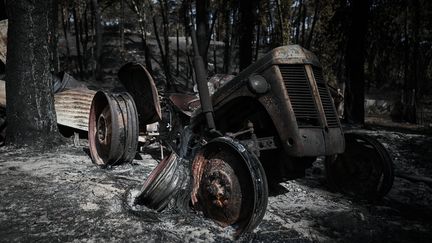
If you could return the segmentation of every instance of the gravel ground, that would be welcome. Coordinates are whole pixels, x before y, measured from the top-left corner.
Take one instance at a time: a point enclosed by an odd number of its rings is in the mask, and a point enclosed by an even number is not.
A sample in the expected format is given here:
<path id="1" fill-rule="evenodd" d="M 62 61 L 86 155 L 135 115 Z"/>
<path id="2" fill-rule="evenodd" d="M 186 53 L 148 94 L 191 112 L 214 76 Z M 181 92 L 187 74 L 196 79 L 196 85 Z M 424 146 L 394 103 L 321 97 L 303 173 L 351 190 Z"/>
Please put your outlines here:
<path id="1" fill-rule="evenodd" d="M 133 197 L 139 190 L 145 178 L 158 162 L 148 154 L 143 154 L 132 163 L 103 169 L 93 165 L 84 147 L 65 146 L 47 153 L 32 152 L 26 149 L 0 148 L 0 242 L 25 241 L 64 242 L 71 241 L 88 242 L 93 241 L 200 242 L 221 242 L 234 240 L 232 228 L 221 228 L 211 221 L 206 219 L 199 213 L 157 213 L 151 210 L 131 206 Z M 356 200 L 327 189 L 323 170 L 322 161 L 316 161 L 305 178 L 284 183 L 272 189 L 266 214 L 261 224 L 253 233 L 242 236 L 238 241 L 251 242 L 432 242 L 432 191 L 431 186 L 421 182 L 414 183 L 396 176 L 393 190 L 380 202 L 373 204 Z M 430 176 L 432 171 L 432 140 L 431 136 L 406 132 L 375 130 L 363 131 L 377 138 L 388 148 L 395 162 L 396 174 L 403 173 L 418 176 Z"/>

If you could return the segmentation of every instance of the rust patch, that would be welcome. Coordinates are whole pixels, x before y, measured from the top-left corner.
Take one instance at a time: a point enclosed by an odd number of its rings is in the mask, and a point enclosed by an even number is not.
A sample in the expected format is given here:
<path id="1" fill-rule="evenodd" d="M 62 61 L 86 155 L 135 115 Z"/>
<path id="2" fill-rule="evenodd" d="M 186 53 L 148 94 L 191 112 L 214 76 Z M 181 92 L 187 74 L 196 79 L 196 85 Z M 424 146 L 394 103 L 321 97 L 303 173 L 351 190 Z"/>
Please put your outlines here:
<path id="1" fill-rule="evenodd" d="M 91 90 L 85 89 L 74 89 L 55 94 L 54 98 L 55 100 L 55 106 L 57 118 L 57 123 L 61 125 L 85 131 L 88 131 L 88 122 L 91 104 L 93 97 L 96 92 Z"/>
<path id="2" fill-rule="evenodd" d="M 200 184 L 202 177 L 205 165 L 206 165 L 207 161 L 204 156 L 202 151 L 198 152 L 193 161 L 192 166 L 192 174 L 193 180 L 191 196 L 191 200 L 193 205 L 195 205 L 198 201 L 198 191 L 200 187 Z"/>
<path id="3" fill-rule="evenodd" d="M 200 107 L 200 102 L 199 98 L 193 95 L 181 94 L 173 94 L 169 96 L 169 98 L 174 105 L 182 112 L 188 116 L 191 116 L 192 112 L 198 108 Z"/>
<path id="4" fill-rule="evenodd" d="M 239 159 L 235 154 L 230 151 L 217 149 L 211 151 L 212 152 L 208 159 L 199 159 L 198 166 L 196 166 L 198 174 L 199 184 L 197 188 L 197 196 L 200 207 L 206 216 L 210 218 L 223 227 L 238 223 L 244 217 L 248 217 L 248 211 L 251 207 L 245 199 L 249 197 L 242 194 L 246 192 L 244 186 L 249 187 L 249 185 L 242 185 L 241 182 L 245 182 L 247 176 L 247 172 L 243 171 L 238 167 Z"/>

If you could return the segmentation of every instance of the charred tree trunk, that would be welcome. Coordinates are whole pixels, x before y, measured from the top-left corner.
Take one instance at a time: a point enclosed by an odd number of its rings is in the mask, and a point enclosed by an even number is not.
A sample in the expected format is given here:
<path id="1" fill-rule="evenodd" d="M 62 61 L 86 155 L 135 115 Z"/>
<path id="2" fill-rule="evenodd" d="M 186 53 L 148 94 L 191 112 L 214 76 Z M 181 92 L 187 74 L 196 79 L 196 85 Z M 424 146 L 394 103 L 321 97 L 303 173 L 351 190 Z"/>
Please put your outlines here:
<path id="1" fill-rule="evenodd" d="M 404 92 L 405 98 L 404 108 L 403 112 L 404 120 L 411 123 L 417 123 L 416 114 L 416 105 L 417 89 L 419 77 L 419 70 L 418 66 L 419 62 L 419 40 L 420 18 L 419 19 L 420 5 L 419 0 L 412 0 L 410 4 L 409 8 L 412 13 L 412 38 L 410 38 L 406 32 L 406 38 L 411 40 L 411 48 L 407 46 L 407 70 L 406 70 L 409 75 L 405 80 L 405 88 Z M 411 54 L 409 52 L 412 50 Z"/>
<path id="2" fill-rule="evenodd" d="M 119 27 L 120 41 L 120 49 L 123 56 L 124 51 L 125 43 L 124 23 L 125 21 L 124 0 L 120 0 L 120 5 L 121 15 Z"/>
<path id="3" fill-rule="evenodd" d="M 58 22 L 59 14 L 58 16 L 59 7 L 58 3 L 59 4 L 58 0 L 52 0 L 51 9 L 49 12 L 50 16 L 49 15 L 50 25 L 49 37 L 50 51 L 50 61 L 51 66 L 50 70 L 55 73 L 57 73 L 60 71 L 60 67 L 57 44 L 58 46 Z"/>
<path id="4" fill-rule="evenodd" d="M 149 46 L 148 48 L 147 37 L 147 27 L 146 29 L 147 18 L 146 14 L 144 10 L 148 6 L 144 3 L 140 3 L 139 1 L 133 0 L 129 3 L 130 8 L 134 11 L 137 16 L 142 21 L 138 21 L 141 34 L 142 46 L 144 51 L 145 63 L 147 69 L 152 75 L 153 73 L 153 69 L 151 59 L 151 54 Z"/>
<path id="5" fill-rule="evenodd" d="M 299 3 L 298 15 L 296 20 L 296 24 L 295 35 L 296 44 L 300 44 L 301 20 L 303 5 L 303 0 L 300 0 Z"/>
<path id="6" fill-rule="evenodd" d="M 279 42 L 277 36 L 277 32 L 279 32 L 275 30 L 276 28 L 275 21 L 273 15 L 271 10 L 270 12 L 270 3 L 271 1 L 269 0 L 267 3 L 269 10 L 267 11 L 269 26 L 270 27 L 269 34 L 268 34 L 270 38 L 269 37 L 270 41 L 265 43 L 268 43 L 266 44 L 274 43 L 274 45 L 278 45 L 279 47 Z M 277 6 L 279 6 L 278 4 Z"/>
<path id="7" fill-rule="evenodd" d="M 315 0 L 314 13 L 314 14 L 312 22 L 310 29 L 308 38 L 305 44 L 305 47 L 308 49 L 310 49 L 312 41 L 315 28 L 317 22 L 319 18 L 319 10 L 320 4 L 319 0 Z"/>
<path id="8" fill-rule="evenodd" d="M 172 81 L 171 71 L 170 54 L 169 28 L 169 23 L 168 14 L 169 16 L 168 4 L 167 0 L 161 0 L 163 1 L 159 1 L 160 3 L 162 18 L 164 43 L 165 55 L 165 61 L 164 65 L 166 70 L 167 76 L 167 82 L 169 82 L 171 87 Z"/>
<path id="9" fill-rule="evenodd" d="M 6 9 L 5 2 L 6 1 L 0 1 L 0 20 L 8 19 L 7 18 Z"/>
<path id="10" fill-rule="evenodd" d="M 75 34 L 75 38 L 77 55 L 78 71 L 81 78 L 82 80 L 83 78 L 83 64 L 80 45 L 80 36 L 79 21 L 77 12 L 76 8 L 77 8 L 76 4 L 73 5 L 72 11 L 74 22 Z"/>
<path id="11" fill-rule="evenodd" d="M 303 6 L 303 8 L 301 14 L 302 18 L 301 19 L 302 23 L 301 24 L 301 44 L 303 47 L 305 43 L 306 29 L 306 21 L 307 11 L 307 7 L 305 3 Z"/>
<path id="12" fill-rule="evenodd" d="M 256 36 L 255 51 L 254 60 L 257 61 L 259 53 L 260 44 L 261 34 L 261 24 L 262 26 L 261 13 L 262 11 L 261 6 L 258 6 L 258 16 L 257 21 Z"/>
<path id="13" fill-rule="evenodd" d="M 278 14 L 278 30 L 279 34 L 277 35 L 276 44 L 277 46 L 284 45 L 288 45 L 289 43 L 290 29 L 289 22 L 290 24 L 290 16 L 291 0 L 285 0 L 283 1 L 277 0 L 275 1 Z M 300 1 L 300 6 L 302 3 L 302 1 Z"/>
<path id="14" fill-rule="evenodd" d="M 49 12 L 52 8 L 52 0 L 42 1 L 7 0 L 7 9 L 9 18 L 7 62 L 6 78 L 7 82 L 6 86 L 7 100 L 7 112 L 8 126 L 6 138 L 7 143 L 19 146 L 27 145 L 38 148 L 41 147 L 46 148 L 59 141 L 59 138 L 54 105 L 52 78 L 50 74 L 49 43 L 49 38 L 48 34 L 50 30 Z"/>
<path id="15" fill-rule="evenodd" d="M 80 38 L 82 45 L 83 56 L 83 60 L 84 72 L 87 77 L 88 71 L 88 45 L 89 37 L 88 30 L 87 11 L 88 7 L 87 4 L 84 8 L 84 11 L 82 11 L 81 20 L 80 31 L 81 29 L 80 34 L 81 38 Z"/>
<path id="16" fill-rule="evenodd" d="M 215 37 L 215 41 L 216 39 L 216 34 L 215 30 L 216 22 L 218 18 L 218 15 L 219 9 L 217 9 L 213 12 L 213 16 L 211 20 L 211 23 L 207 38 L 206 49 L 207 49 L 206 51 L 208 54 L 208 50 L 210 46 L 212 37 L 212 33 Z"/>
<path id="17" fill-rule="evenodd" d="M 102 44 L 102 32 L 103 32 L 101 20 L 100 13 L 99 5 L 97 0 L 91 0 L 91 4 L 93 19 L 94 17 L 95 27 L 95 49 L 94 56 L 95 66 L 94 75 L 96 79 L 100 79 L 101 71 L 100 61 Z"/>
<path id="18" fill-rule="evenodd" d="M 353 0 L 351 7 L 352 22 L 348 33 L 348 37 L 346 59 L 346 63 L 347 77 L 345 91 L 345 117 L 348 122 L 358 124 L 364 124 L 365 113 L 364 106 L 364 102 L 365 96 L 364 92 L 365 82 L 365 74 L 364 70 L 366 37 L 368 26 L 368 19 L 370 11 L 370 0 Z"/>
<path id="19" fill-rule="evenodd" d="M 240 16 L 239 33 L 240 37 L 239 38 L 240 43 L 239 48 L 239 53 L 240 71 L 244 69 L 251 64 L 253 55 L 253 45 L 255 24 L 257 19 L 257 0 L 241 0 L 239 3 L 239 12 Z"/>
<path id="20" fill-rule="evenodd" d="M 405 10 L 404 33 L 404 41 L 403 43 L 404 47 L 403 52 L 404 50 L 404 84 L 402 97 L 402 104 L 404 107 L 407 102 L 408 104 L 408 98 L 406 92 L 409 91 L 409 49 L 410 49 L 409 45 L 408 24 L 409 20 L 408 19 L 408 6 L 409 5 L 405 6 Z M 401 119 L 404 119 L 403 115 L 404 117 L 403 111 L 401 111 Z"/>
<path id="21" fill-rule="evenodd" d="M 209 32 L 209 16 L 208 12 L 209 2 L 208 0 L 199 0 L 197 1 L 196 2 L 196 9 L 197 19 L 196 23 L 197 27 L 197 39 L 200 56 L 203 58 L 204 64 L 206 68 L 208 63 L 207 60 L 208 40 Z"/>
<path id="22" fill-rule="evenodd" d="M 179 34 L 179 25 L 177 22 L 176 29 L 176 76 L 178 77 L 180 74 L 180 51 Z"/>
<path id="23" fill-rule="evenodd" d="M 68 18 L 64 16 L 66 15 L 67 17 L 69 10 L 68 11 L 69 6 L 68 3 L 63 3 L 66 5 L 62 6 L 61 16 L 63 31 L 64 39 L 65 37 L 66 52 L 67 58 L 66 56 L 67 62 L 68 63 L 69 63 L 71 55 L 70 52 L 70 50 L 68 38 Z"/>
<path id="24" fill-rule="evenodd" d="M 166 0 L 159 0 L 160 12 L 162 19 L 162 24 L 164 43 L 164 47 L 163 47 L 158 33 L 155 16 L 153 16 L 153 23 L 155 34 L 161 54 L 162 62 L 163 67 L 166 79 L 166 86 L 167 90 L 176 90 L 176 86 L 172 84 L 173 81 L 171 73 L 170 58 L 170 50 L 169 35 L 168 4 Z"/>
<path id="25" fill-rule="evenodd" d="M 182 2 L 182 5 L 180 10 L 182 19 L 183 20 L 183 24 L 186 48 L 185 49 L 186 57 L 187 61 L 186 70 L 186 75 L 187 79 L 186 84 L 186 89 L 188 90 L 191 85 L 192 85 L 194 80 L 193 73 L 193 67 L 190 56 L 189 48 L 189 40 L 188 36 L 191 36 L 190 23 L 190 9 L 189 2 L 185 0 L 185 1 Z"/>
<path id="26" fill-rule="evenodd" d="M 146 67 L 150 74 L 153 74 L 153 68 L 151 60 L 151 52 L 149 46 L 148 48 L 147 39 L 147 34 L 144 29 L 144 31 L 142 31 L 141 37 L 142 39 L 144 52 L 145 60 Z"/>
<path id="27" fill-rule="evenodd" d="M 232 25 L 230 20 L 231 18 L 231 11 L 228 5 L 228 1 L 224 0 L 223 11 L 223 21 L 225 25 L 225 28 L 224 43 L 223 72 L 227 74 L 231 73 L 231 47 L 230 43 L 231 41 L 231 31 Z"/>

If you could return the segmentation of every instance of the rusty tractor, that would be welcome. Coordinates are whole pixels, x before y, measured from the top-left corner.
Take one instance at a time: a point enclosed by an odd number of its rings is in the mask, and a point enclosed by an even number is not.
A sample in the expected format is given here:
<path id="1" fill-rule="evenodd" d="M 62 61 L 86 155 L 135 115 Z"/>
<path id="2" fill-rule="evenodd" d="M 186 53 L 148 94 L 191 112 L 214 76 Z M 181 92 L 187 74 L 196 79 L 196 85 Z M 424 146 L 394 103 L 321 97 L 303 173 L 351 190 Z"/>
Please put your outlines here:
<path id="1" fill-rule="evenodd" d="M 139 144 L 159 140 L 171 151 L 148 176 L 135 202 L 159 211 L 172 207 L 187 210 L 192 207 L 222 226 L 235 226 L 237 235 L 251 231 L 261 222 L 266 210 L 269 185 L 304 176 L 305 172 L 319 156 L 324 158 L 328 184 L 333 188 L 355 197 L 375 200 L 384 196 L 390 190 L 394 178 L 392 161 L 386 149 L 376 140 L 355 130 L 343 128 L 333 102 L 341 101 L 341 96 L 325 83 L 320 62 L 314 54 L 297 45 L 285 46 L 274 49 L 234 77 L 226 76 L 212 77 L 208 83 L 203 62 L 199 55 L 194 31 L 192 31 L 192 41 L 195 54 L 194 63 L 199 96 L 187 94 L 165 93 L 160 97 L 152 77 L 146 69 L 139 64 L 130 63 L 120 68 L 119 77 L 127 92 L 92 91 L 75 82 L 71 76 L 64 74 L 59 78 L 54 78 L 54 87 L 58 124 L 88 132 L 90 154 L 95 164 L 105 166 L 133 160 Z M 3 21 L 0 25 L 0 60 L 5 63 L 5 25 Z M 6 107 L 4 81 L 0 81 L 0 114 Z M 7 123 L 2 119 L 0 123 L 0 144 Z"/>
<path id="2" fill-rule="evenodd" d="M 92 158 L 96 164 L 104 165 L 133 160 L 140 134 L 156 134 L 171 151 L 148 176 L 135 202 L 159 211 L 172 207 L 200 210 L 208 217 L 223 226 L 234 226 L 237 235 L 251 231 L 261 222 L 266 210 L 269 185 L 305 176 L 305 171 L 319 157 L 324 157 L 329 184 L 341 191 L 363 198 L 376 199 L 385 195 L 391 189 L 393 178 L 392 162 L 384 147 L 373 138 L 350 131 L 345 134 L 334 105 L 331 93 L 324 79 L 319 61 L 314 54 L 297 45 L 290 45 L 274 49 L 233 78 L 220 78 L 208 83 L 202 59 L 197 53 L 194 60 L 199 96 L 185 94 L 165 93 L 161 100 L 151 76 L 142 65 L 130 63 L 120 69 L 119 78 L 128 93 L 113 94 L 102 92 L 97 93 L 93 99 L 89 122 L 89 141 Z M 209 94 L 209 83 L 216 92 Z M 195 54 L 198 48 L 193 40 Z"/>

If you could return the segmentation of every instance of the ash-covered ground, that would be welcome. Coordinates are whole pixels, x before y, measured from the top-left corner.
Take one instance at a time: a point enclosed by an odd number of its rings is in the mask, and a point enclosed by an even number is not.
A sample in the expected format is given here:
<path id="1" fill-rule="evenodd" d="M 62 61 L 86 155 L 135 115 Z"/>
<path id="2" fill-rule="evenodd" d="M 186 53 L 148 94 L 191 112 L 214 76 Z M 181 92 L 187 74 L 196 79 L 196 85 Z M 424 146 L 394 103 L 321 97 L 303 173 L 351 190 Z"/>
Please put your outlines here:
<path id="1" fill-rule="evenodd" d="M 0 148 L 0 242 L 23 241 L 29 242 L 42 241 L 56 242 L 77 241 L 133 241 L 156 242 L 221 242 L 234 240 L 232 228 L 220 228 L 210 220 L 204 219 L 200 213 L 157 213 L 151 210 L 131 206 L 133 197 L 139 190 L 145 178 L 158 162 L 148 154 L 141 153 L 141 159 L 136 159 L 131 163 L 104 169 L 93 164 L 85 151 L 85 147 L 64 146 L 47 153 L 41 154 L 24 149 Z M 249 242 L 432 242 L 432 185 L 396 177 L 393 188 L 382 201 L 372 204 L 329 191 L 326 184 L 322 161 L 316 161 L 305 178 L 281 184 L 279 188 L 275 188 L 271 194 L 266 214 L 261 224 L 253 233 L 242 236 L 239 240 Z M 396 174 L 418 177 L 430 177 L 432 170 L 432 136 L 411 131 L 401 132 L 374 128 L 362 131 L 377 138 L 389 149 L 394 161 Z M 152 148 L 151 154 L 157 153 L 157 148 Z"/>

